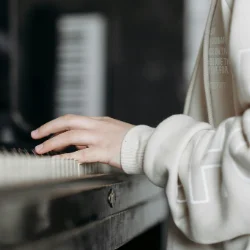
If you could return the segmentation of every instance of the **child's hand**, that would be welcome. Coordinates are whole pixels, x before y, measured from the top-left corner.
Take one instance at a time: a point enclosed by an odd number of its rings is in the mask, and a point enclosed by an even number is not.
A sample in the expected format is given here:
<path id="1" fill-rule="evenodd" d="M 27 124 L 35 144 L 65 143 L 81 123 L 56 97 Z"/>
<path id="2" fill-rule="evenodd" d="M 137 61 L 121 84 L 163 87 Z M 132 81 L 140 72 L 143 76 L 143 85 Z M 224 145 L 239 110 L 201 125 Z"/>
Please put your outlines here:
<path id="1" fill-rule="evenodd" d="M 40 139 L 55 133 L 55 136 L 49 139 L 35 148 L 36 152 L 39 154 L 43 154 L 53 150 L 56 151 L 71 145 L 75 145 L 79 150 L 75 152 L 61 155 L 59 157 L 75 159 L 82 163 L 98 162 L 110 164 L 110 165 L 121 168 L 120 161 L 120 152 L 123 139 L 128 130 L 133 127 L 133 125 L 107 117 L 86 117 L 74 115 L 65 115 L 49 122 L 43 125 L 39 128 L 31 133 L 32 139 Z"/>

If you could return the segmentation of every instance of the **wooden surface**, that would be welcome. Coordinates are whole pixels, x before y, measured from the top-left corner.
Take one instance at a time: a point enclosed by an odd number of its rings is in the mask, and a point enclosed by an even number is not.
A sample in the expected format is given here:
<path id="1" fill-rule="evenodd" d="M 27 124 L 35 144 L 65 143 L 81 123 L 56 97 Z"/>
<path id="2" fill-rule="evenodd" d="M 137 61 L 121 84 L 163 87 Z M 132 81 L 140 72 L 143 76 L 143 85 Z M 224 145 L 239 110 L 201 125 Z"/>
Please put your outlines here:
<path id="1" fill-rule="evenodd" d="M 48 250 L 57 249 L 85 249 L 89 250 L 94 249 L 106 250 L 116 249 L 138 236 L 155 225 L 162 223 L 166 220 L 167 212 L 166 200 L 162 190 L 153 185 L 143 176 L 129 176 L 122 174 L 107 175 L 93 177 L 81 180 L 71 181 L 60 183 L 50 183 L 0 190 L 0 211 L 1 215 L 0 226 L 0 249 L 44 249 Z"/>

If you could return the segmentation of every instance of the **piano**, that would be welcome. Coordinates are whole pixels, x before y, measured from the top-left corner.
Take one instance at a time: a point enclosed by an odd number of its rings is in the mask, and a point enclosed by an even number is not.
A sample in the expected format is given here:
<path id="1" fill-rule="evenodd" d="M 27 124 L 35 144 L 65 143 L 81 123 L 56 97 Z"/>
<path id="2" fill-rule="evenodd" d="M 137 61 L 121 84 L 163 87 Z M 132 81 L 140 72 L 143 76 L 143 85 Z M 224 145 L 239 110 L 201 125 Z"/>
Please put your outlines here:
<path id="1" fill-rule="evenodd" d="M 181 111 L 181 104 L 178 99 L 178 91 L 181 74 L 179 70 L 182 66 L 182 17 L 183 1 L 141 0 L 114 1 L 109 0 L 2 0 L 0 4 L 0 13 L 5 7 L 8 14 L 8 22 L 3 33 L 9 46 L 2 55 L 10 64 L 1 64 L 0 85 L 10 95 L 0 93 L 0 143 L 3 147 L 0 151 L 0 249 L 41 250 L 94 250 L 133 249 L 139 245 L 141 249 L 166 250 L 166 234 L 168 211 L 164 190 L 155 186 L 143 175 L 130 176 L 117 169 L 101 163 L 81 164 L 75 161 L 53 158 L 51 154 L 39 156 L 31 152 L 37 142 L 31 140 L 30 131 L 47 121 L 65 113 L 75 113 L 83 115 L 106 115 L 136 124 L 156 125 L 167 116 Z M 162 105 L 167 107 L 163 114 Z M 0 36 L 1 34 L 1 14 L 0 14 Z"/>
<path id="2" fill-rule="evenodd" d="M 143 176 L 129 176 L 107 165 L 95 163 L 91 164 L 79 164 L 73 160 L 57 159 L 50 156 L 41 156 L 31 155 L 27 152 L 11 152 L 7 151 L 0 154 L 0 212 L 1 216 L 0 223 L 0 249 L 15 249 L 30 250 L 37 249 L 52 250 L 63 249 L 74 250 L 83 249 L 90 250 L 133 249 L 138 243 L 142 247 L 163 250 L 166 246 L 166 231 L 167 205 L 163 190 L 153 185 Z"/>

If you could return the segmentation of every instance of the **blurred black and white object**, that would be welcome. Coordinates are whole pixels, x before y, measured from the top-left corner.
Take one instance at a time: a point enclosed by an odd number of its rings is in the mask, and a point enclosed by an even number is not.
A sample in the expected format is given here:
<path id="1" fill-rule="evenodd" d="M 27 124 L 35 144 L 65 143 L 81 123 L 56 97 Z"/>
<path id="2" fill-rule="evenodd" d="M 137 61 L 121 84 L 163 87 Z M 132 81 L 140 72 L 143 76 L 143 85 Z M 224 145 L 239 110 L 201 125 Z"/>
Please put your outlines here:
<path id="1" fill-rule="evenodd" d="M 57 21 L 57 27 L 59 42 L 57 49 L 56 83 L 55 104 L 55 117 L 70 113 L 88 116 L 102 116 L 106 114 L 105 105 L 106 59 L 107 20 L 101 15 L 96 13 L 90 14 L 71 14 L 63 16 Z"/>

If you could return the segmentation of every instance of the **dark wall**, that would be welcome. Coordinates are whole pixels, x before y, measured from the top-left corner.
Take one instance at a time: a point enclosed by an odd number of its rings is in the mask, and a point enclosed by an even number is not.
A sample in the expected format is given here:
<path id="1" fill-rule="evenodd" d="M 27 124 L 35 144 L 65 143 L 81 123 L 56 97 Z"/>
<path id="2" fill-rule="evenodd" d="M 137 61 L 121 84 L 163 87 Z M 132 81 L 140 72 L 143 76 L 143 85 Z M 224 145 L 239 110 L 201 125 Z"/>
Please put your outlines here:
<path id="1" fill-rule="evenodd" d="M 117 14 L 117 34 L 115 34 L 117 44 L 114 48 L 113 53 L 114 60 L 113 65 L 112 79 L 113 83 L 113 97 L 112 110 L 111 114 L 118 119 L 125 120 L 137 124 L 143 123 L 155 126 L 161 121 L 172 114 L 181 112 L 182 106 L 178 97 L 178 93 L 182 79 L 182 20 L 183 3 L 181 1 L 161 0 L 143 0 L 139 1 L 130 0 L 122 2 Z"/>
<path id="2" fill-rule="evenodd" d="M 8 34 L 8 2 L 7 0 L 4 0 L 0 1 L 0 112 L 4 112 L 3 111 L 8 109 L 9 105 L 9 98 L 8 100 L 9 94 L 9 81 L 8 77 L 9 71 L 9 57 L 7 36 Z"/>

